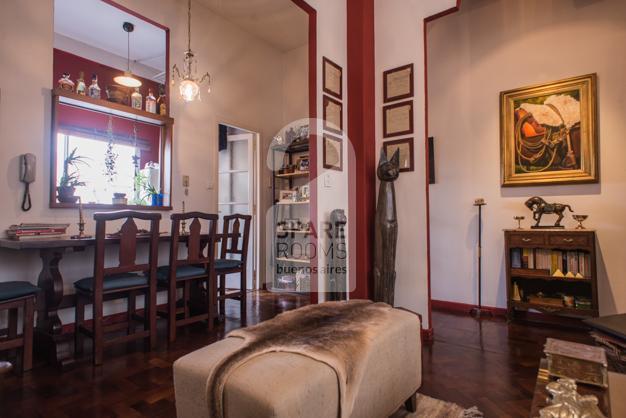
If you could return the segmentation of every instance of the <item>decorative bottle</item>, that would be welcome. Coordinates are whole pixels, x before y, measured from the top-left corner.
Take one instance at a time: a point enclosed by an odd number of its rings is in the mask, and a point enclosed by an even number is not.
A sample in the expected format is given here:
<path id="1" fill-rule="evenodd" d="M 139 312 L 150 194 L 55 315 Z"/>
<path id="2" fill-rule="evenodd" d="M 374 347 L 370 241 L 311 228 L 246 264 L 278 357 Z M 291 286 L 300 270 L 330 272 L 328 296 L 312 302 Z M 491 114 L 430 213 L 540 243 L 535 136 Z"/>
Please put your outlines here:
<path id="1" fill-rule="evenodd" d="M 167 107 L 165 99 L 166 96 L 162 94 L 163 95 L 160 95 L 157 101 L 159 112 L 160 115 L 165 116 L 167 115 Z"/>
<path id="2" fill-rule="evenodd" d="M 131 106 L 136 109 L 141 110 L 142 106 L 143 98 L 139 91 L 139 88 L 135 88 L 134 92 L 131 95 Z"/>
<path id="3" fill-rule="evenodd" d="M 101 90 L 98 84 L 98 78 L 96 74 L 92 74 L 92 80 L 91 84 L 88 89 L 88 93 L 89 97 L 97 99 L 101 99 Z"/>
<path id="4" fill-rule="evenodd" d="M 58 80 L 58 86 L 63 90 L 73 92 L 74 90 L 75 83 L 70 79 L 70 74 L 68 73 L 63 73 L 62 77 Z"/>
<path id="5" fill-rule="evenodd" d="M 76 93 L 80 95 L 86 95 L 86 91 L 87 89 L 86 85 L 84 81 L 84 72 L 81 71 L 79 74 L 79 78 L 77 79 L 76 86 Z"/>
<path id="6" fill-rule="evenodd" d="M 153 94 L 151 89 L 149 89 L 149 92 L 146 98 L 145 110 L 148 112 L 156 114 L 157 112 L 157 108 L 156 99 Z"/>

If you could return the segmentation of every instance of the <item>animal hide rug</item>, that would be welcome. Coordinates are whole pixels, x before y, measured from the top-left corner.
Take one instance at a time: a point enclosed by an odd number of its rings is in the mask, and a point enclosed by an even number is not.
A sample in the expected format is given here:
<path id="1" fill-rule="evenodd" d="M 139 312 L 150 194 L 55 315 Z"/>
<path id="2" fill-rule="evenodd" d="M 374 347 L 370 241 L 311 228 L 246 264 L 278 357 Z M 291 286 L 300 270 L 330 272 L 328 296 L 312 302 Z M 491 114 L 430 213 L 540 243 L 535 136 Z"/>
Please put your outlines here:
<path id="1" fill-rule="evenodd" d="M 348 418 L 351 414 L 364 372 L 371 343 L 387 320 L 391 307 L 387 304 L 361 300 L 355 300 L 347 302 L 330 302 L 307 306 L 280 314 L 273 319 L 251 327 L 233 331 L 227 337 L 238 337 L 244 340 L 243 346 L 223 359 L 214 369 L 207 383 L 210 416 L 216 418 L 224 418 L 223 392 L 226 382 L 233 371 L 255 357 L 272 352 L 288 352 L 303 355 L 326 364 L 334 370 L 337 376 L 340 402 L 338 416 L 342 418 Z"/>

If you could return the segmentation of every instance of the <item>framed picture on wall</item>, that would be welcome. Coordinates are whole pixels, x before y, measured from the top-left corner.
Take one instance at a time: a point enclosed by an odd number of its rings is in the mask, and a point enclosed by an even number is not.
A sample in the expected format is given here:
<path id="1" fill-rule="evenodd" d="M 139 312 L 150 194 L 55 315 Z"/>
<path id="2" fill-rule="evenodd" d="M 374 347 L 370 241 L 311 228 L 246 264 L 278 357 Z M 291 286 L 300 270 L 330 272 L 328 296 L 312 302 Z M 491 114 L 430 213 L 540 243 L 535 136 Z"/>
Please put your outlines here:
<path id="1" fill-rule="evenodd" d="M 387 141 L 383 143 L 384 152 L 389 160 L 397 150 L 398 152 L 399 150 L 400 172 L 409 172 L 414 171 L 414 142 L 413 138 L 406 138 L 392 141 Z"/>
<path id="2" fill-rule="evenodd" d="M 343 110 L 342 103 L 324 94 L 323 99 L 323 125 L 324 129 L 333 132 L 341 134 L 343 130 Z"/>
<path id="3" fill-rule="evenodd" d="M 520 186 L 550 184 L 592 183 L 599 181 L 598 165 L 596 99 L 596 73 L 549 83 L 501 92 L 501 186 Z"/>
<path id="4" fill-rule="evenodd" d="M 414 121 L 413 114 L 413 100 L 388 105 L 383 107 L 383 137 L 386 138 L 403 135 L 412 134 Z"/>
<path id="5" fill-rule="evenodd" d="M 328 94 L 340 100 L 342 99 L 342 68 L 337 64 L 325 57 L 323 57 L 323 91 Z"/>
<path id="6" fill-rule="evenodd" d="M 325 169 L 329 169 L 338 171 L 342 171 L 343 153 L 342 139 L 333 136 L 328 134 L 324 134 L 323 147 L 323 166 Z"/>
<path id="7" fill-rule="evenodd" d="M 414 69 L 413 64 L 409 64 L 403 66 L 388 70 L 383 73 L 383 83 L 384 103 L 387 103 L 414 97 Z"/>

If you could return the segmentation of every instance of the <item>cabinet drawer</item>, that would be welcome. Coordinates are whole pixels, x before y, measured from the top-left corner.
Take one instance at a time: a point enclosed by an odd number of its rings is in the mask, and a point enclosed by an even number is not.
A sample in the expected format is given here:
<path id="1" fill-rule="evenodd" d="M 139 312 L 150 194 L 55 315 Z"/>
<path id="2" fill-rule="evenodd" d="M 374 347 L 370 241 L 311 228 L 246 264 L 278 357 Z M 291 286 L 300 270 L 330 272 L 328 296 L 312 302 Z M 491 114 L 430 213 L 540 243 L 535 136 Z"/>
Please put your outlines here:
<path id="1" fill-rule="evenodd" d="M 545 235 L 542 233 L 512 233 L 510 236 L 510 246 L 528 246 L 545 245 Z"/>
<path id="2" fill-rule="evenodd" d="M 549 241 L 549 245 L 561 246 L 570 247 L 587 247 L 591 246 L 591 235 L 583 233 L 579 233 L 569 234 L 564 233 L 562 234 L 550 234 L 548 239 Z"/>

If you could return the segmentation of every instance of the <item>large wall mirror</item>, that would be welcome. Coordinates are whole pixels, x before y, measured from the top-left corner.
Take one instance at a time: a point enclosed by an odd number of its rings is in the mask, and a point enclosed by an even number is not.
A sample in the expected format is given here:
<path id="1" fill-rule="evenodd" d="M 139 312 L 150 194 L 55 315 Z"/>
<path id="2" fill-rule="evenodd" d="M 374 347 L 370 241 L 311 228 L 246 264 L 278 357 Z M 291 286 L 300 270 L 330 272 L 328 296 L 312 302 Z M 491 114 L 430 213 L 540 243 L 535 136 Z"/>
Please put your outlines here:
<path id="1" fill-rule="evenodd" d="M 51 162 L 50 207 L 71 208 L 81 203 L 86 207 L 103 208 L 115 208 L 170 209 L 171 195 L 172 128 L 173 122 L 169 115 L 168 85 L 168 29 L 108 0 L 55 0 L 54 21 L 53 109 L 51 143 Z M 71 19 L 79 8 L 86 19 Z"/>

